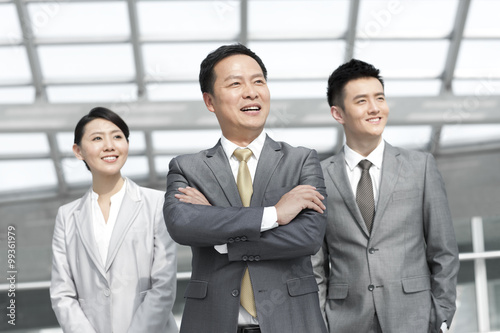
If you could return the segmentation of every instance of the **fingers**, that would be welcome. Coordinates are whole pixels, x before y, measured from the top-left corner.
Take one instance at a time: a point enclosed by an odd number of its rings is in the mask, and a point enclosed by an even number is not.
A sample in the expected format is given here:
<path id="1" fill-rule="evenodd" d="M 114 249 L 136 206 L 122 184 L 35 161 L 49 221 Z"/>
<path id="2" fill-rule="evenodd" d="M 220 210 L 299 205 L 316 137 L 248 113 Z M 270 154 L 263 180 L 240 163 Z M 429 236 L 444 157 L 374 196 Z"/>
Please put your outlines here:
<path id="1" fill-rule="evenodd" d="M 178 188 L 178 191 L 182 193 L 183 194 L 175 194 L 175 198 L 176 198 L 181 202 L 195 204 L 206 205 L 210 205 L 209 201 L 206 198 L 200 191 L 194 188 L 187 186 L 189 187 L 183 188 Z"/>

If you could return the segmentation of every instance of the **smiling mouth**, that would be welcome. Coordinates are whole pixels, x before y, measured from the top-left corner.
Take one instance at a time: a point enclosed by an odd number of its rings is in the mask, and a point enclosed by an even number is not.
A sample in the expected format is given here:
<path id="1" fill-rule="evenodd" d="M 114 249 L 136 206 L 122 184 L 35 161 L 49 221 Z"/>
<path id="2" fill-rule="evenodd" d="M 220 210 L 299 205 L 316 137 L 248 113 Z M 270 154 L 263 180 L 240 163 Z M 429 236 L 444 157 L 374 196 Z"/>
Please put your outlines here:
<path id="1" fill-rule="evenodd" d="M 382 118 L 380 117 L 376 117 L 378 118 L 371 118 L 366 121 L 373 123 L 379 123 L 377 122 L 381 121 Z"/>
<path id="2" fill-rule="evenodd" d="M 116 156 L 109 156 L 107 157 L 106 157 L 101 158 L 105 161 L 116 161 L 118 157 Z"/>
<path id="3" fill-rule="evenodd" d="M 258 106 L 253 106 L 249 107 L 246 107 L 239 109 L 244 112 L 249 111 L 260 111 L 261 108 Z"/>

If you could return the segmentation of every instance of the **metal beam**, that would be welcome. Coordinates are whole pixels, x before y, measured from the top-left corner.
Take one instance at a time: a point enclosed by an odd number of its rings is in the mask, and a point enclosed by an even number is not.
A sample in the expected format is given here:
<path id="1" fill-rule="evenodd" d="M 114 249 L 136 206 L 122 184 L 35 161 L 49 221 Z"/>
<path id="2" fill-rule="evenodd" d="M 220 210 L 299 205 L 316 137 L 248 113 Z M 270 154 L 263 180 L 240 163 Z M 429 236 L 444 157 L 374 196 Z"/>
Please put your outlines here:
<path id="1" fill-rule="evenodd" d="M 139 23 L 137 9 L 136 0 L 127 0 L 129 16 L 131 37 L 131 41 L 133 49 L 135 69 L 136 73 L 136 79 L 138 91 L 138 98 L 139 100 L 147 98 L 147 92 L 145 82 L 145 74 L 144 63 L 141 48 L 139 28 L 138 27 Z"/>
<path id="2" fill-rule="evenodd" d="M 470 4 L 470 0 L 459 0 L 458 7 L 454 25 L 451 36 L 451 39 L 449 47 L 443 75 L 443 79 L 441 89 L 442 94 L 452 92 L 452 82 L 456 66 L 459 51 L 463 36 L 464 29 L 469 9 Z"/>
<path id="3" fill-rule="evenodd" d="M 35 101 L 47 101 L 47 97 L 45 88 L 43 84 L 43 80 L 39 58 L 35 42 L 35 38 L 31 22 L 26 5 L 23 0 L 15 0 L 15 3 L 22 32 L 23 38 L 23 43 L 26 49 L 29 63 L 32 75 L 33 84 L 35 88 Z"/>
<path id="4" fill-rule="evenodd" d="M 354 48 L 356 36 L 357 23 L 359 14 L 359 0 L 352 0 L 350 3 L 349 12 L 348 23 L 345 40 L 346 40 L 346 48 L 345 52 L 344 61 L 347 62 L 353 58 L 354 54 Z"/>
<path id="5" fill-rule="evenodd" d="M 239 42 L 244 45 L 248 45 L 248 1 L 246 0 L 241 0 L 240 3 L 240 29 Z"/>

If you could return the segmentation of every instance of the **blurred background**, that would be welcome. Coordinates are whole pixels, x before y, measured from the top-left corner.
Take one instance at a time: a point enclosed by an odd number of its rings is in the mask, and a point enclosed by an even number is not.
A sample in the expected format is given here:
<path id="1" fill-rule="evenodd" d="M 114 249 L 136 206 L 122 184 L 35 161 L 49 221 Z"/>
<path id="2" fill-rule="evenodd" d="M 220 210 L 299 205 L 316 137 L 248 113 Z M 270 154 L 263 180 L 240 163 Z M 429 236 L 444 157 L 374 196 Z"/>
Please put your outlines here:
<path id="1" fill-rule="evenodd" d="M 239 42 L 248 46 L 262 58 L 267 67 L 272 103 L 266 131 L 275 139 L 316 149 L 322 159 L 336 153 L 344 143 L 343 130 L 331 117 L 326 99 L 326 80 L 334 69 L 353 57 L 369 62 L 381 69 L 391 113 L 384 137 L 392 145 L 431 152 L 435 156 L 446 184 L 460 251 L 461 268 L 459 275 L 457 310 L 450 332 L 500 332 L 500 19 L 500 0 L 442 0 L 422 1 L 331 0 L 149 1 L 145 0 L 113 1 L 70 1 L 0 0 L 0 332 L 61 332 L 50 305 L 51 238 L 58 207 L 80 197 L 90 186 L 90 174 L 71 152 L 75 123 L 94 106 L 105 106 L 119 113 L 131 127 L 130 154 L 122 173 L 142 185 L 164 190 L 169 160 L 175 155 L 193 152 L 213 146 L 220 136 L 216 119 L 203 105 L 197 78 L 201 60 L 220 45 Z M 8 229 L 16 228 L 16 326 L 8 324 Z M 190 249 L 179 245 L 178 294 L 174 312 L 178 321 L 182 316 L 184 288 L 190 275 Z"/>

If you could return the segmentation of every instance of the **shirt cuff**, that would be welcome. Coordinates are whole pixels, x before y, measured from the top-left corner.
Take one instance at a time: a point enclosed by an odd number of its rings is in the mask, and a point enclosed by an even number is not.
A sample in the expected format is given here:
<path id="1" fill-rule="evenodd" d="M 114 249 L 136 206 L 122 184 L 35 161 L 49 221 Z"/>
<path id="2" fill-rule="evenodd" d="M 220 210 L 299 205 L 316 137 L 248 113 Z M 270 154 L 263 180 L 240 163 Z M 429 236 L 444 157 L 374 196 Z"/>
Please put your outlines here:
<path id="1" fill-rule="evenodd" d="M 215 250 L 221 254 L 227 254 L 228 252 L 227 244 L 223 244 L 221 245 L 214 245 Z"/>
<path id="2" fill-rule="evenodd" d="M 443 322 L 440 328 L 442 333 L 444 333 L 448 332 L 448 328 L 446 322 Z"/>
<path id="3" fill-rule="evenodd" d="M 277 211 L 275 207 L 273 206 L 269 206 L 271 207 L 265 207 L 263 213 L 263 215 L 261 223 L 261 232 L 263 232 L 278 227 L 277 218 Z"/>

